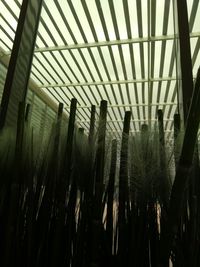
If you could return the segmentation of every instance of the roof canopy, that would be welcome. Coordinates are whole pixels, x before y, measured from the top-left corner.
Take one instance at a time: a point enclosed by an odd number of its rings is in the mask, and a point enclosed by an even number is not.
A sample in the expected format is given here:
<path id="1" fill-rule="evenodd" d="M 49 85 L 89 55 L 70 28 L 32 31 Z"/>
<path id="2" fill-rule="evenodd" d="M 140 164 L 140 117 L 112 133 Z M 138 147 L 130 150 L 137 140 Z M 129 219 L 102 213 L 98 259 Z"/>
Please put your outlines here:
<path id="1" fill-rule="evenodd" d="M 39 90 L 43 90 L 55 101 L 64 103 L 66 111 L 68 112 L 71 98 L 77 98 L 78 104 L 77 124 L 88 130 L 89 126 L 91 104 L 98 106 L 101 99 L 108 100 L 108 131 L 113 131 L 118 135 L 122 130 L 122 122 L 125 110 L 132 110 L 131 132 L 138 132 L 142 123 L 146 123 L 152 126 L 156 123 L 158 109 L 163 109 L 164 115 L 164 125 L 167 139 L 171 139 L 171 132 L 173 128 L 173 116 L 177 109 L 177 85 L 176 60 L 174 40 L 174 31 L 173 8 L 172 0 L 147 1 L 135 0 L 67 0 L 56 0 L 52 1 L 44 0 L 39 26 L 31 73 L 31 79 L 35 81 L 38 86 Z M 0 46 L 8 56 L 11 52 L 22 0 L 1 0 L 0 5 L 1 14 L 0 21 Z M 199 49 L 200 45 L 200 6 L 198 0 L 187 0 L 193 70 L 194 78 L 196 74 L 200 59 Z"/>

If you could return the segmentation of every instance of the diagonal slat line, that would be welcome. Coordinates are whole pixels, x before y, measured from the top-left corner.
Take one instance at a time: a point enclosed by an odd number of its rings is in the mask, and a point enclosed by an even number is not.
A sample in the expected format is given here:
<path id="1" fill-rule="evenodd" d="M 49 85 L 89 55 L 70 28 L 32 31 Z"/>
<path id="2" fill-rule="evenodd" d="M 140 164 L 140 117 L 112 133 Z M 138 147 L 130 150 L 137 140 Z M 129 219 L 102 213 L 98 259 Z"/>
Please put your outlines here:
<path id="1" fill-rule="evenodd" d="M 100 0 L 95 0 L 95 1 L 99 15 L 103 29 L 104 33 L 105 36 L 107 41 L 109 41 L 109 37 L 108 30 L 106 25 L 105 18 L 103 13 L 101 4 Z M 112 63 L 116 78 L 118 78 L 118 75 L 116 65 L 114 58 L 113 52 L 110 46 L 108 46 L 109 53 L 111 58 Z M 120 117 L 123 118 L 121 111 L 120 109 L 119 111 Z M 115 95 L 114 88 L 113 86 L 112 89 L 113 95 Z M 115 102 L 118 103 L 118 101 Z"/>
<path id="2" fill-rule="evenodd" d="M 10 6 L 9 7 L 8 1 L 2 0 L 1 0 L 2 2 L 9 12 L 18 23 L 18 18 Z"/>
<path id="3" fill-rule="evenodd" d="M 120 40 L 120 36 L 118 26 L 115 12 L 114 5 L 113 1 L 109 1 L 109 5 L 111 13 L 112 20 L 114 27 L 115 32 L 117 40 Z M 120 59 L 122 67 L 124 77 L 126 80 L 128 79 L 126 70 L 124 57 L 121 45 L 117 45 L 120 57 Z M 129 105 L 131 102 L 129 90 L 128 84 L 125 84 L 126 88 L 126 92 L 127 94 Z M 118 86 L 122 102 L 123 104 L 124 102 L 122 91 L 122 88 L 120 84 Z M 133 112 L 131 108 L 131 112 L 133 115 Z M 127 109 L 124 109 L 124 113 L 125 111 Z"/>
<path id="4" fill-rule="evenodd" d="M 142 11 L 141 2 L 140 0 L 136 0 L 137 13 L 138 27 L 138 33 L 140 38 L 144 37 L 143 36 L 143 30 Z M 141 70 L 141 75 L 143 79 L 145 76 L 145 71 L 144 54 L 144 48 L 143 43 L 141 43 L 139 44 L 140 54 Z M 145 87 L 143 83 L 142 86 L 142 102 L 145 103 Z M 143 107 L 143 119 L 145 116 L 145 110 Z"/>
<path id="5" fill-rule="evenodd" d="M 120 40 L 119 28 L 118 27 L 115 11 L 114 5 L 113 1 L 109 1 L 109 5 L 111 13 L 113 25 L 114 25 L 115 33 L 117 40 Z M 121 45 L 117 45 L 120 57 L 120 59 L 122 67 L 124 77 L 127 81 L 128 78 L 126 70 L 124 57 Z M 131 101 L 128 84 L 126 84 L 126 92 L 128 99 L 129 105 L 131 102 Z M 124 102 L 122 90 L 121 86 L 120 85 L 118 86 L 122 102 L 122 103 Z M 127 28 L 128 38 L 131 38 L 130 19 L 128 27 L 130 28 Z M 130 43 L 129 45 L 129 54 L 130 52 Z M 131 113 L 133 114 L 132 110 L 131 108 Z M 127 24 L 127 19 L 126 22 Z M 124 14 L 125 16 L 125 13 Z"/>
<path id="6" fill-rule="evenodd" d="M 69 0 L 68 3 L 68 4 L 73 15 L 78 27 L 82 37 L 85 43 L 89 43 L 88 42 L 83 29 L 78 17 L 75 10 L 73 5 L 71 1 L 72 0 Z M 95 80 L 92 73 L 90 68 L 81 50 L 79 50 L 79 52 L 86 67 L 93 81 L 95 81 Z M 98 93 L 101 99 L 103 99 L 103 98 L 97 86 L 96 88 Z M 91 57 L 91 50 L 92 49 L 88 48 L 88 51 Z M 93 64 L 94 62 L 95 61 L 93 57 L 92 58 Z"/>
<path id="7" fill-rule="evenodd" d="M 87 81 L 87 80 L 78 62 L 73 53 L 69 51 L 75 63 L 79 70 L 85 81 Z M 51 14 L 47 8 L 46 6 L 46 11 L 47 11 L 55 28 L 57 29 L 58 27 L 54 19 L 51 15 Z M 90 72 L 90 71 L 89 67 L 81 51 L 79 49 L 78 51 L 80 54 L 83 61 L 86 65 L 87 70 Z M 47 26 L 43 20 L 43 25 L 48 32 L 49 35 L 49 31 L 51 35 L 50 35 L 53 42 L 56 43 L 56 41 L 53 37 Z M 71 29 L 69 31 L 69 25 L 67 22 L 66 26 L 68 30 L 68 31 L 72 33 L 72 36 L 71 36 L 74 41 L 74 42 L 78 43 L 77 42 L 75 38 Z M 91 88 L 90 87 L 90 91 L 93 97 L 96 102 L 97 105 L 98 101 Z M 65 45 L 68 44 L 63 36 L 64 35 L 60 35 L 61 38 Z M 58 5 L 57 7 L 59 11 L 61 10 L 60 6 Z M 64 14 L 62 14 L 61 16 L 63 19 L 64 15 Z M 62 57 L 64 60 L 64 57 L 62 53 Z M 75 75 L 76 79 L 78 78 Z M 94 81 L 94 77 L 92 77 L 93 79 Z M 86 96 L 88 99 L 88 100 L 90 99 Z M 73 74 L 74 76 L 74 71 Z M 88 73 L 90 74 L 92 73 Z M 65 61 L 66 63 L 66 60 Z"/>
<path id="8" fill-rule="evenodd" d="M 172 111 L 172 108 L 174 107 L 170 106 L 169 107 L 168 113 L 166 117 L 168 119 L 169 119 L 171 115 Z M 174 101 L 177 95 L 176 92 L 176 86 L 175 84 L 174 92 L 172 97 L 172 101 L 174 98 Z M 166 121 L 166 126 L 165 130 L 172 130 L 172 128 L 169 128 L 168 125 L 169 121 Z M 177 113 L 178 112 L 178 108 L 176 106 L 176 109 L 174 113 L 173 114 Z"/>
<path id="9" fill-rule="evenodd" d="M 5 23 L 13 33 L 14 34 L 15 34 L 15 30 L 13 29 L 9 23 L 5 18 L 6 17 L 1 16 L 1 17 Z M 8 34 L 7 31 L 6 34 Z M 0 26 L 1 26 L 1 25 L 0 24 Z"/>
<path id="10" fill-rule="evenodd" d="M 174 41 L 172 50 L 170 64 L 169 73 L 169 77 L 172 77 L 174 65 L 175 63 L 175 53 L 176 55 L 175 46 L 175 41 Z M 165 95 L 164 100 L 164 102 L 167 102 L 170 89 L 170 88 L 172 85 L 171 81 L 170 80 L 167 82 Z M 175 86 L 174 90 L 173 95 L 177 93 L 176 86 Z M 164 113 L 165 111 L 165 105 L 163 109 L 163 114 L 166 114 Z M 174 98 L 175 100 L 175 95 Z"/>
<path id="11" fill-rule="evenodd" d="M 55 21 L 52 15 L 51 14 L 51 13 L 45 3 L 44 2 L 44 7 L 54 26 L 59 34 L 59 35 L 61 38 L 64 44 L 65 43 L 66 43 L 65 39 L 63 35 Z M 79 81 L 79 80 L 76 75 L 75 73 L 68 62 L 67 61 L 63 54 L 64 53 L 59 53 L 67 66 L 72 74 L 75 78 L 78 83 Z M 59 66 L 62 70 L 65 75 L 68 79 L 70 81 L 71 81 L 69 77 L 64 69 L 57 59 L 54 54 L 51 54 L 54 58 Z M 45 41 L 44 38 L 40 35 L 42 34 L 38 34 L 40 38 L 43 42 L 45 45 Z M 85 75 L 84 77 L 84 73 L 81 73 L 85 80 L 86 80 Z M 55 39 L 54 41 L 56 42 Z"/>
<path id="12" fill-rule="evenodd" d="M 75 20 L 82 36 L 85 43 L 89 43 L 88 42 L 83 29 L 78 17 L 75 10 L 73 5 L 71 1 L 72 0 L 69 0 L 68 3 Z M 92 74 L 88 64 L 87 65 L 87 61 L 85 59 L 84 55 L 83 55 L 81 50 L 79 51 L 90 74 L 90 77 L 91 75 L 93 81 L 95 81 L 95 80 Z M 88 51 L 90 55 L 94 65 L 96 67 L 96 71 L 98 68 L 97 66 L 91 50 L 92 49 L 88 48 Z M 101 99 L 103 99 L 103 98 L 99 90 L 98 86 L 95 86 L 99 94 Z M 108 98 L 109 102 L 111 101 L 110 98 Z M 110 114 L 107 115 L 111 116 Z"/>
<path id="13" fill-rule="evenodd" d="M 62 18 L 63 19 L 66 26 L 70 34 L 71 32 L 72 36 L 71 36 L 75 43 L 77 43 L 77 42 L 70 27 L 69 26 L 69 25 L 66 20 L 61 8 L 58 4 L 57 6 L 59 11 Z M 74 61 L 83 77 L 86 82 L 87 80 L 81 68 L 78 63 L 78 62 L 75 57 L 71 51 L 69 51 Z M 77 91 L 75 87 L 75 89 L 76 91 L 79 96 L 82 100 L 84 103 L 85 101 L 85 99 L 84 101 L 83 96 L 78 89 Z M 66 40 L 64 38 L 62 34 L 61 36 L 59 36 L 63 39 L 62 40 L 66 45 Z M 87 95 L 84 94 L 88 100 L 91 105 L 92 105 L 92 103 L 90 99 L 89 99 Z M 98 102 L 94 95 L 90 87 L 89 87 L 92 94 L 94 98 L 94 100 L 95 98 L 97 103 Z M 54 22 L 54 27 L 56 24 L 54 20 L 52 16 L 51 18 L 52 22 Z M 69 66 L 64 57 L 62 53 L 63 60 L 64 59 L 68 66 Z M 73 73 L 76 79 L 77 81 L 78 79 L 75 75 L 74 73 Z M 84 90 L 83 86 L 82 88 L 81 86 L 82 90 L 83 92 Z M 52 40 L 55 42 L 57 42 L 54 39 Z M 87 112 L 86 115 L 87 116 L 88 116 Z M 80 54 L 80 51 L 79 52 Z"/>
<path id="14" fill-rule="evenodd" d="M 163 29 L 162 33 L 164 36 L 167 35 L 168 25 L 169 21 L 170 5 L 171 1 L 169 0 L 170 1 L 165 1 L 164 11 L 163 24 Z M 159 77 L 161 77 L 163 76 L 164 66 L 165 59 L 166 47 L 166 40 L 163 40 L 161 46 L 161 55 L 160 64 L 159 73 Z M 161 80 L 158 84 L 158 89 L 157 102 L 161 101 L 160 100 L 160 96 L 162 83 Z M 169 90 L 170 88 L 170 83 L 169 83 L 166 88 L 166 90 Z M 157 115 L 157 110 L 159 109 L 156 109 L 156 113 Z"/>
<path id="15" fill-rule="evenodd" d="M 111 13 L 112 21 L 113 23 L 116 36 L 116 39 L 119 40 L 120 40 L 120 36 L 117 22 L 114 6 L 113 0 L 110 0 L 109 3 L 109 5 Z M 124 58 L 122 50 L 122 46 L 121 45 L 117 45 L 120 57 L 121 64 L 122 66 L 123 74 L 125 78 L 126 80 L 127 78 L 127 73 L 126 71 Z M 119 87 L 121 99 L 123 104 L 124 100 L 121 87 Z M 130 102 L 130 97 L 127 86 L 126 88 L 128 97 L 129 104 L 131 101 Z"/>
<path id="16" fill-rule="evenodd" d="M 123 8 L 126 25 L 127 31 L 128 40 L 132 38 L 132 34 L 130 21 L 129 8 L 127 0 L 123 0 Z M 135 63 L 133 48 L 133 45 L 131 44 L 129 44 L 129 53 L 131 62 L 131 66 L 132 76 L 134 79 L 136 78 Z M 137 104 L 138 102 L 138 96 L 137 91 L 137 87 L 134 83 L 134 91 L 136 102 Z M 139 107 L 137 107 L 137 115 L 139 118 Z M 134 120 L 134 114 L 131 108 L 132 117 Z M 136 126 L 134 122 L 133 121 L 133 126 L 136 131 Z M 128 85 L 127 84 L 128 89 L 127 89 L 129 93 L 129 89 L 130 90 Z M 130 101 L 131 103 L 131 100 Z"/>
<path id="17" fill-rule="evenodd" d="M 68 62 L 66 60 L 64 56 L 63 57 L 63 53 L 60 53 L 61 56 L 67 66 L 71 72 L 77 82 L 80 82 L 76 75 L 75 76 L 75 72 L 72 69 Z M 65 75 L 70 82 L 72 82 L 71 80 L 64 69 L 65 68 L 61 66 L 60 62 L 59 62 L 54 54 L 55 53 L 51 53 L 51 54 L 54 59 Z M 47 45 L 47 44 L 44 39 L 39 32 L 38 35 L 44 44 Z M 82 74 L 85 80 L 86 80 L 86 79 L 83 72 L 80 74 Z M 52 40 L 56 42 L 54 39 Z"/>
<path id="18" fill-rule="evenodd" d="M 41 22 L 43 25 L 45 29 L 48 33 L 54 43 L 56 43 L 56 41 L 52 34 L 51 33 L 49 29 L 42 18 L 41 17 Z M 86 81 L 87 81 L 85 76 L 80 66 L 74 56 L 73 58 L 77 64 L 77 66 L 79 69 L 79 70 L 84 78 L 85 80 Z M 98 101 L 96 97 L 92 91 L 91 89 L 91 93 L 93 97 L 96 102 L 97 105 Z M 89 68 L 88 64 L 86 62 L 89 71 L 90 71 Z M 85 62 L 85 58 L 81 58 L 84 60 Z M 45 58 L 44 52 L 43 55 Z M 53 68 L 55 69 L 56 68 L 52 67 Z"/>
<path id="19" fill-rule="evenodd" d="M 48 74 L 52 79 L 54 79 L 51 74 L 48 70 L 43 64 L 37 57 L 35 57 L 40 63 L 40 64 L 43 68 Z M 57 89 L 55 92 L 60 98 L 61 98 L 63 103 L 67 104 L 65 98 L 64 100 L 60 94 L 59 93 Z M 60 101 L 52 92 L 52 91 L 47 88 L 49 93 L 55 98 L 56 98 L 56 99 L 59 103 Z M 61 87 L 60 88 L 61 90 L 67 99 L 70 101 L 69 97 L 67 96 Z M 42 76 L 44 78 L 47 80 L 38 68 L 37 69 L 37 70 Z M 33 71 L 31 72 L 38 78 L 36 74 L 35 75 Z M 87 113 L 84 109 L 84 111 L 87 116 Z M 80 97 L 78 90 L 77 92 Z M 33 66 L 36 68 L 36 67 L 34 64 Z M 73 97 L 74 97 L 73 93 L 72 96 Z M 74 89 L 76 90 L 75 87 Z M 86 105 L 86 102 L 85 103 Z"/>
<path id="20" fill-rule="evenodd" d="M 16 0 L 14 0 L 14 1 L 20 10 L 21 7 L 21 4 Z"/>
<path id="21" fill-rule="evenodd" d="M 85 0 L 83 0 L 82 3 L 83 8 L 85 13 L 93 35 L 95 42 L 98 42 L 98 38 L 96 32 L 91 16 L 86 3 Z M 101 82 L 102 81 L 103 83 L 103 79 L 99 69 L 93 55 L 92 51 L 89 48 L 89 52 L 96 69 L 97 72 L 99 76 Z M 103 84 L 104 91 L 109 102 L 111 104 L 110 96 L 109 96 L 107 91 L 105 85 Z M 97 49 L 101 59 L 103 58 L 103 55 L 101 50 L 100 47 L 97 47 Z M 112 111 L 114 116 L 117 120 L 117 116 L 113 109 Z M 105 60 L 103 65 L 104 66 L 105 64 Z"/>
<path id="22" fill-rule="evenodd" d="M 194 67 L 196 61 L 200 48 L 200 39 L 199 37 L 196 43 L 192 58 L 192 66 Z"/>
<path id="23" fill-rule="evenodd" d="M 79 91 L 79 90 L 76 89 L 78 88 L 74 88 L 79 97 L 83 100 L 82 101 L 84 100 L 82 96 Z M 40 38 L 42 38 L 42 42 L 43 41 L 45 45 L 47 45 L 41 35 Z M 55 39 L 53 38 L 52 37 L 52 41 L 56 43 Z M 92 103 L 88 97 L 88 100 L 91 105 Z M 86 111 L 84 111 L 86 115 L 87 117 L 88 115 Z M 54 58 L 55 60 L 55 57 L 56 56 L 52 55 Z M 74 96 L 72 93 L 73 97 L 74 97 Z M 81 68 L 80 69 L 82 72 Z M 45 25 L 44 26 L 45 28 Z"/>
<path id="24" fill-rule="evenodd" d="M 173 93 L 171 100 L 171 101 L 175 102 L 175 100 L 177 97 L 177 87 L 178 85 L 176 81 L 174 88 Z M 167 116 L 164 117 L 168 119 L 169 117 L 170 119 L 170 114 L 171 116 L 173 106 L 169 106 L 169 110 L 168 111 Z M 166 126 L 165 130 L 167 130 L 167 128 L 168 124 L 166 122 Z M 163 110 L 165 110 L 166 106 L 165 107 L 164 105 Z M 177 112 L 177 104 L 176 107 L 176 111 L 174 112 Z M 178 104 L 178 99 L 177 102 Z"/>
<path id="25" fill-rule="evenodd" d="M 9 49 L 8 50 L 12 51 L 11 50 L 12 48 L 8 46 L 9 45 L 5 42 L 3 41 L 5 40 L 0 40 L 4 45 L 5 46 Z"/>
<path id="26" fill-rule="evenodd" d="M 13 41 L 13 39 L 11 37 L 1 25 L 0 24 L 0 28 L 2 31 L 7 37 L 12 43 Z M 2 40 L 1 39 L 1 41 L 2 41 Z"/>
<path id="27" fill-rule="evenodd" d="M 170 62 L 169 73 L 169 77 L 173 77 L 172 76 L 174 66 L 175 58 L 175 42 L 174 40 L 173 44 L 171 56 Z M 167 99 L 168 94 L 167 92 L 169 92 L 171 81 L 170 83 L 170 79 L 167 83 L 166 87 L 166 91 L 165 99 Z M 157 102 L 161 101 L 160 100 L 160 96 L 161 90 L 160 91 L 161 87 L 158 92 L 157 98 Z"/>
<path id="28" fill-rule="evenodd" d="M 189 32 L 192 32 L 193 28 L 196 18 L 198 8 L 199 2 L 199 0 L 193 0 L 192 8 L 189 21 Z"/>
<path id="29" fill-rule="evenodd" d="M 63 100 L 61 101 L 67 105 L 66 99 L 65 99 L 61 96 L 57 90 L 54 90 L 55 93 L 54 95 L 52 92 L 52 89 L 51 91 L 48 87 L 47 89 L 48 91 L 53 97 L 55 99 L 59 102 L 61 102 L 60 100 L 61 98 Z M 70 103 L 70 98 L 65 94 L 62 88 L 60 88 L 63 93 L 65 96 L 69 101 Z M 44 76 L 36 66 L 34 66 L 42 76 L 44 78 L 47 80 Z M 43 67 L 44 68 L 48 71 L 42 63 L 41 64 Z M 38 80 L 38 76 L 37 75 L 33 73 L 36 77 Z M 58 96 L 60 99 L 58 99 L 55 94 L 58 95 Z M 52 79 L 50 72 L 49 74 Z"/>
<path id="30" fill-rule="evenodd" d="M 156 1 L 154 0 L 152 0 L 149 12 L 150 12 L 149 16 L 150 24 L 150 31 L 149 29 L 150 36 L 148 37 L 155 37 L 156 33 Z M 150 42 L 148 51 L 149 49 L 152 50 L 147 52 L 150 53 L 149 60 L 150 60 L 149 65 L 150 69 L 148 72 L 150 78 L 153 78 L 154 76 L 155 54 L 155 42 Z M 153 83 L 151 82 L 149 82 L 148 87 L 148 103 L 150 104 L 152 103 L 153 89 Z M 149 104 L 148 113 L 148 118 L 150 121 L 151 123 L 151 107 Z"/>

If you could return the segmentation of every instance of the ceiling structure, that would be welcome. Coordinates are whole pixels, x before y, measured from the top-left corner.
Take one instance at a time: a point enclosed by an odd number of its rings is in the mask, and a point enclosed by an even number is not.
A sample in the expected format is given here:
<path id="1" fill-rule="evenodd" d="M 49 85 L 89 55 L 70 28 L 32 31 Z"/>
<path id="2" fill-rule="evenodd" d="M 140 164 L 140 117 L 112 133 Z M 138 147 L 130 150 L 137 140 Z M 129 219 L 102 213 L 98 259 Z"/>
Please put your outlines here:
<path id="1" fill-rule="evenodd" d="M 57 103 L 60 102 L 64 103 L 66 112 L 68 113 L 71 98 L 75 97 L 78 101 L 77 124 L 88 131 L 89 125 L 91 105 L 96 105 L 98 114 L 99 102 L 103 99 L 108 100 L 108 110 L 107 123 L 108 131 L 114 132 L 117 136 L 122 130 L 124 113 L 127 109 L 132 111 L 131 132 L 136 132 L 140 130 L 141 124 L 146 123 L 153 127 L 157 119 L 157 110 L 162 109 L 164 113 L 164 127 L 166 134 L 166 139 L 172 139 L 173 121 L 173 116 L 177 109 L 177 86 L 176 59 L 175 54 L 173 5 L 172 0 L 76 0 L 56 0 L 52 1 L 44 0 L 41 15 L 30 77 L 37 85 L 37 90 L 42 90 Z M 1 14 L 0 19 L 0 47 L 5 56 L 9 56 L 11 52 L 22 0 L 1 0 L 0 5 Z M 200 46 L 200 9 L 199 0 L 187 0 L 193 73 L 195 78 L 200 60 L 199 50 Z"/>

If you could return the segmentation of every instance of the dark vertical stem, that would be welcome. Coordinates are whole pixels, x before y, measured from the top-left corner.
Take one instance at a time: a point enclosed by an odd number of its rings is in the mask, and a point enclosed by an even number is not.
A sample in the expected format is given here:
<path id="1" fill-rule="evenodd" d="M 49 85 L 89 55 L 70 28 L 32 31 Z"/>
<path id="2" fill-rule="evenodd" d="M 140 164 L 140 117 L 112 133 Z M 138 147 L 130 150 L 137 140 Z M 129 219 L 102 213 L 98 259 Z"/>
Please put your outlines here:
<path id="1" fill-rule="evenodd" d="M 118 248 L 118 252 L 120 259 L 121 264 L 127 260 L 127 242 L 128 238 L 127 227 L 127 219 L 126 215 L 128 210 L 129 203 L 128 190 L 128 148 L 129 132 L 130 128 L 131 112 L 126 110 L 125 114 L 123 127 L 122 138 L 121 148 L 120 159 L 119 183 L 119 213 L 118 217 L 119 229 Z"/>
<path id="2" fill-rule="evenodd" d="M 180 103 L 183 105 L 178 108 L 184 107 L 183 108 L 184 122 L 186 122 L 192 97 L 193 91 L 193 82 L 191 53 L 190 42 L 188 17 L 187 2 L 186 0 L 175 0 L 174 2 L 173 0 L 174 9 L 175 33 L 178 37 L 176 41 L 176 42 L 178 42 L 177 52 L 176 50 L 177 55 L 180 55 L 180 59 L 178 62 L 179 66 L 177 66 L 178 68 L 178 78 L 181 79 L 181 86 L 179 86 L 179 92 L 178 92 Z M 181 116 L 182 114 L 182 109 L 181 111 Z"/>
<path id="3" fill-rule="evenodd" d="M 169 257 L 172 244 L 178 229 L 179 223 L 183 210 L 183 205 L 185 190 L 188 184 L 189 175 L 193 159 L 193 156 L 195 148 L 200 119 L 200 69 L 198 72 L 194 91 L 186 125 L 185 133 L 179 162 L 171 194 L 168 216 L 167 228 L 164 236 L 163 237 L 163 258 L 167 261 Z"/>
<path id="4" fill-rule="evenodd" d="M 18 170 L 18 173 L 14 177 L 20 179 L 20 174 L 21 170 L 20 168 L 22 164 L 23 145 L 24 137 L 24 128 L 25 110 L 25 102 L 20 102 L 19 105 L 18 113 L 17 126 L 16 140 L 15 155 L 16 159 L 15 157 L 16 170 Z M 18 180 L 19 184 L 21 182 Z"/>
<path id="5" fill-rule="evenodd" d="M 177 169 L 178 160 L 179 152 L 180 147 L 179 149 L 178 145 L 178 141 L 177 137 L 178 139 L 180 132 L 180 115 L 178 114 L 174 114 L 174 151 L 175 165 Z"/>
<path id="6" fill-rule="evenodd" d="M 19 217 L 19 209 L 21 188 L 23 181 L 21 176 L 22 166 L 22 158 L 23 144 L 24 126 L 25 106 L 25 102 L 20 102 L 18 108 L 17 131 L 16 137 L 15 156 L 15 164 L 13 174 L 13 180 L 11 180 L 9 196 L 7 206 L 7 219 L 5 227 L 5 232 L 4 236 L 5 240 L 3 258 L 3 266 L 12 266 L 16 260 L 16 256 L 19 256 L 14 252 L 18 251 L 19 239 L 19 235 L 17 235 L 18 232 L 17 225 Z"/>
<path id="7" fill-rule="evenodd" d="M 169 183 L 166 171 L 166 164 L 165 145 L 164 129 L 163 122 L 163 114 L 162 110 L 158 110 L 158 119 L 159 137 L 159 144 L 160 150 L 159 148 L 160 154 L 160 167 L 161 171 L 160 190 L 160 196 L 162 203 L 166 209 L 167 205 L 168 207 L 169 197 Z"/>
<path id="8" fill-rule="evenodd" d="M 70 182 L 71 165 L 72 161 L 73 140 L 74 137 L 75 121 L 77 105 L 77 99 L 73 98 L 71 101 L 70 110 L 70 112 L 68 124 L 68 128 L 66 144 L 64 159 L 63 166 L 63 173 L 62 177 L 63 181 L 63 190 L 65 190 L 65 193 L 62 193 L 62 194 L 65 199 L 66 190 Z M 65 201 L 64 198 L 63 201 Z"/>
<path id="9" fill-rule="evenodd" d="M 102 200 L 103 190 L 104 168 L 105 146 L 106 128 L 107 106 L 107 101 L 103 100 L 102 99 L 100 106 L 100 111 L 98 131 L 97 147 L 96 156 L 95 182 L 95 190 L 93 210 L 92 227 L 91 250 L 91 266 L 99 266 L 101 260 L 102 246 L 102 228 L 103 230 L 102 221 Z"/>
<path id="10" fill-rule="evenodd" d="M 108 193 L 107 212 L 107 220 L 106 229 L 108 240 L 109 252 L 112 256 L 113 238 L 113 210 L 114 194 L 115 178 L 116 172 L 117 154 L 117 140 L 115 139 L 113 140 L 112 141 L 112 142 L 111 161 L 109 179 L 108 188 Z"/>
<path id="11" fill-rule="evenodd" d="M 25 118 L 26 123 L 29 119 L 31 106 L 29 103 L 26 105 Z"/>
<path id="12" fill-rule="evenodd" d="M 95 199 L 97 202 L 97 206 L 96 215 L 100 220 L 99 216 L 101 216 L 101 206 L 103 189 L 104 169 L 105 147 L 106 127 L 107 106 L 107 101 L 103 100 L 101 101 L 100 110 L 99 124 L 98 131 L 97 150 L 96 157 L 96 165 L 95 194 Z"/>
<path id="13" fill-rule="evenodd" d="M 89 133 L 88 139 L 90 144 L 92 144 L 94 140 L 95 128 L 95 117 L 96 109 L 95 105 L 92 105 L 91 110 L 90 124 Z"/>

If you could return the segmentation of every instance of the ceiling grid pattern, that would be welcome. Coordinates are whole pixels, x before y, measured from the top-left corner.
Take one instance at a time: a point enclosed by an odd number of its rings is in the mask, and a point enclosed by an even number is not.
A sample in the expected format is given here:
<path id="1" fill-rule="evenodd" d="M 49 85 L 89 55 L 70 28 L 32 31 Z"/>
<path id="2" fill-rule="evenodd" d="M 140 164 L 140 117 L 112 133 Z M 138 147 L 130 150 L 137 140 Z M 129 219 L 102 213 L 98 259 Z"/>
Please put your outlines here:
<path id="1" fill-rule="evenodd" d="M 138 0 L 74 0 L 56 0 L 52 1 L 44 0 L 39 26 L 31 73 L 31 77 L 38 86 L 38 90 L 43 90 L 56 102 L 63 102 L 68 113 L 71 98 L 75 97 L 78 101 L 77 124 L 89 131 L 89 125 L 91 105 L 96 105 L 98 114 L 99 102 L 103 99 L 108 100 L 108 131 L 115 132 L 117 136 L 122 131 L 124 112 L 131 109 L 132 115 L 131 132 L 139 132 L 142 123 L 148 123 L 153 127 L 156 122 L 158 108 L 164 111 L 164 126 L 166 134 L 166 138 L 170 140 L 173 128 L 173 116 L 177 109 L 176 74 L 172 0 L 148 0 L 144 1 Z M 2 0 L 0 6 L 2 13 L 0 20 L 0 48 L 8 56 L 11 52 L 22 0 L 10 0 L 8 6 L 8 1 Z M 187 0 L 193 71 L 194 78 L 198 69 L 200 42 L 200 9 L 198 0 Z"/>

